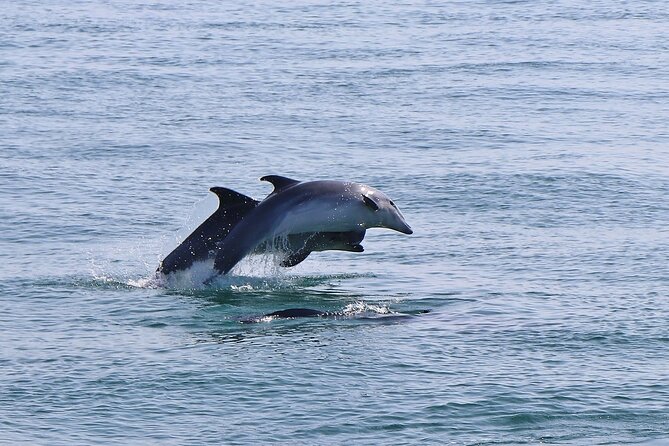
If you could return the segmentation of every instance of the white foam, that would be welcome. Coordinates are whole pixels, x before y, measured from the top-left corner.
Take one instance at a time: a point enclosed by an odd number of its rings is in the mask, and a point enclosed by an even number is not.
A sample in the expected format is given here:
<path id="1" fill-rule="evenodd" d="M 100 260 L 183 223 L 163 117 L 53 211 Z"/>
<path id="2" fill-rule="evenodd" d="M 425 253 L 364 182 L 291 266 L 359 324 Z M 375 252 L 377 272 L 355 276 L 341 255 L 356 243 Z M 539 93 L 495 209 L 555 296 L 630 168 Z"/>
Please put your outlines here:
<path id="1" fill-rule="evenodd" d="M 342 313 L 346 315 L 357 315 L 366 313 L 379 314 L 391 314 L 392 312 L 387 305 L 381 305 L 369 304 L 362 301 L 358 301 L 347 305 L 343 308 Z"/>
<path id="2" fill-rule="evenodd" d="M 213 267 L 214 262 L 212 258 L 206 261 L 196 262 L 186 270 L 176 271 L 166 275 L 158 273 L 158 279 L 153 278 L 141 279 L 133 282 L 140 284 L 145 283 L 150 286 L 154 284 L 169 289 L 203 289 L 207 288 L 220 289 L 229 289 L 235 291 L 250 291 L 280 287 L 289 277 L 279 265 L 283 255 L 273 252 L 268 254 L 247 256 L 226 275 L 217 275 Z"/>
<path id="3" fill-rule="evenodd" d="M 205 288 L 207 282 L 213 277 L 213 260 L 208 260 L 206 261 L 202 261 L 194 262 L 192 266 L 187 269 L 176 271 L 166 275 L 158 272 L 158 274 L 162 279 L 162 286 L 171 289 L 196 289 Z"/>

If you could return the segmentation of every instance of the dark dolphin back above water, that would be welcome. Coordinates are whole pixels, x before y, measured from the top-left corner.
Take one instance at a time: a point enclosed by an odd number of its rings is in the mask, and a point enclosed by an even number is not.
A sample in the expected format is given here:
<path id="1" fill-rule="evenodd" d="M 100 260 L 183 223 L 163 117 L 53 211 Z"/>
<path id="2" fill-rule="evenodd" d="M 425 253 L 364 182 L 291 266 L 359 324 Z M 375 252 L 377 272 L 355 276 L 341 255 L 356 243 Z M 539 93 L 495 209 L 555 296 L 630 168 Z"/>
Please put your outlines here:
<path id="1" fill-rule="evenodd" d="M 219 187 L 211 187 L 210 191 L 216 194 L 219 200 L 219 208 L 199 226 L 164 259 L 160 264 L 158 271 L 167 274 L 175 271 L 187 269 L 196 261 L 204 261 L 214 255 L 218 248 L 217 244 L 227 236 L 232 229 L 247 213 L 258 205 L 258 201 L 230 189 Z"/>

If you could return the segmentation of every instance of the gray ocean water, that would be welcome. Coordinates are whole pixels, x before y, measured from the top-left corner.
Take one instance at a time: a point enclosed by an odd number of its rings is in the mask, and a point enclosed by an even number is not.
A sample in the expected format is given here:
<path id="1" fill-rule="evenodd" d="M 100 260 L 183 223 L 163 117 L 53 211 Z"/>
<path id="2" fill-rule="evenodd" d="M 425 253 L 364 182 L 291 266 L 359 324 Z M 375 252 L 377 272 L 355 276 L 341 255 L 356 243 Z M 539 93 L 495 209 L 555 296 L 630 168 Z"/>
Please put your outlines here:
<path id="1" fill-rule="evenodd" d="M 669 444 L 669 9 L 665 1 L 459 1 L 427 2 L 100 1 L 1 1 L 0 14 L 0 444 L 436 444 L 469 445 L 568 444 L 572 445 Z M 256 258 L 211 286 L 186 282 L 165 288 L 151 279 L 159 260 L 216 208 L 210 186 L 224 186 L 261 199 L 272 189 L 257 179 L 271 173 L 304 180 L 335 179 L 363 182 L 382 190 L 396 202 L 415 231 L 411 236 L 380 229 L 368 231 L 364 253 L 318 252 L 294 269 L 281 270 L 269 258 Z M 262 314 L 293 307 L 319 309 L 337 316 L 305 319 L 259 319 Z"/>

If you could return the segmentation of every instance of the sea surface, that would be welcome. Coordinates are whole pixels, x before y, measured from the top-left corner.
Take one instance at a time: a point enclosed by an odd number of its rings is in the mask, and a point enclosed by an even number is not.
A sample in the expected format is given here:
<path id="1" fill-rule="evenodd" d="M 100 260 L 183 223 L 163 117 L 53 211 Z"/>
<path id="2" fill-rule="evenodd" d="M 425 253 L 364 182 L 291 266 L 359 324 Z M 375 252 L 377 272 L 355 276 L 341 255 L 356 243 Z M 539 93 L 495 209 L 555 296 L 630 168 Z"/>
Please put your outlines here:
<path id="1" fill-rule="evenodd" d="M 242 1 L 21 0 L 0 2 L 0 444 L 84 444 L 515 445 L 558 444 L 579 445 L 669 445 L 669 9 L 666 1 Z M 316 252 L 296 268 L 280 269 L 271 255 L 250 258 L 228 275 L 206 285 L 196 277 L 167 284 L 154 278 L 157 263 L 217 207 L 210 186 L 224 186 L 262 200 L 273 188 L 257 179 L 271 173 L 303 180 L 350 180 L 376 187 L 392 198 L 415 231 L 412 236 L 378 228 L 367 232 L 364 253 Z M 327 311 L 328 317 L 285 319 L 262 316 L 288 307 Z"/>

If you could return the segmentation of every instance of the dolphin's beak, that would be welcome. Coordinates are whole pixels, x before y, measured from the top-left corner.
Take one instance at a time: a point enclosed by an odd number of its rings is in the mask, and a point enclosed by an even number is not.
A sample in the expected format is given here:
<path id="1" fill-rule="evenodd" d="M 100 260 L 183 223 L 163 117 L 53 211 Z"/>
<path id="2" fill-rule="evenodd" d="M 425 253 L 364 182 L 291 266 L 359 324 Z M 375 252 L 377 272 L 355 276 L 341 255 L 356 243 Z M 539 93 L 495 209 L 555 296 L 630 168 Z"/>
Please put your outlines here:
<path id="1" fill-rule="evenodd" d="M 408 235 L 413 234 L 413 230 L 407 225 L 405 223 L 405 227 L 403 228 L 398 231 Z"/>
<path id="2" fill-rule="evenodd" d="M 409 235 L 413 233 L 413 231 L 409 225 L 402 219 L 398 219 L 398 220 L 395 225 L 394 225 L 389 229 L 393 229 L 397 231 L 405 234 L 409 234 Z"/>

